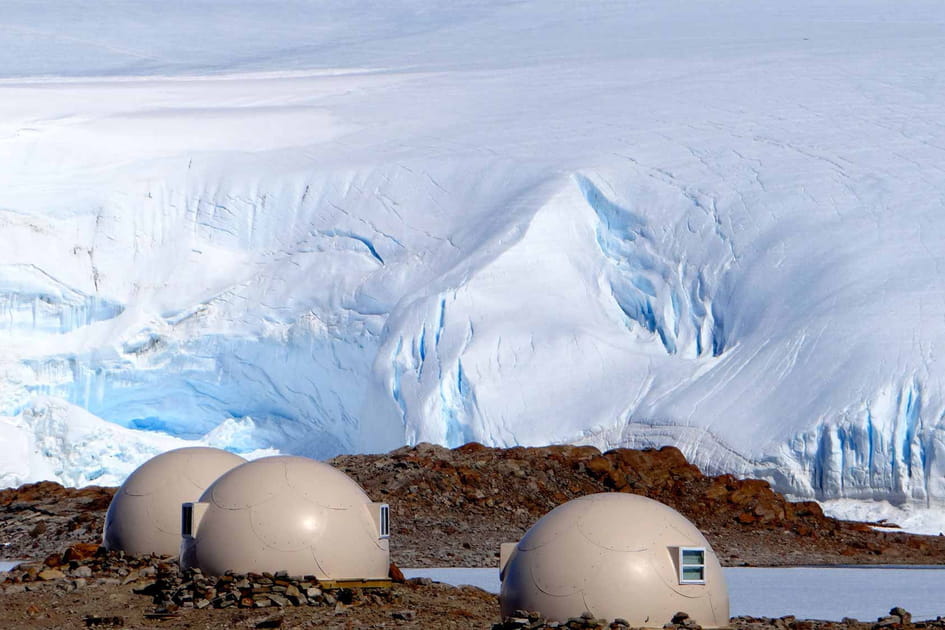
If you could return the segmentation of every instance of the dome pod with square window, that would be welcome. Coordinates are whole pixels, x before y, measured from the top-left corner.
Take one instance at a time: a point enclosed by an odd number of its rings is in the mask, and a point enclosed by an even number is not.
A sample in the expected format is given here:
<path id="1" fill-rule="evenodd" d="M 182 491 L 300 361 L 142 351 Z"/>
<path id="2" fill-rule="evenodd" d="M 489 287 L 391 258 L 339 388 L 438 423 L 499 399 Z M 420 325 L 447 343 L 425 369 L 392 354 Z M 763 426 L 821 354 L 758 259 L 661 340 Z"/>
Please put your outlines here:
<path id="1" fill-rule="evenodd" d="M 229 570 L 239 573 L 288 571 L 290 575 L 313 575 L 322 580 L 363 580 L 386 579 L 389 574 L 389 522 L 387 505 L 372 502 L 359 485 L 344 473 L 327 464 L 303 457 L 277 456 L 251 461 L 229 471 L 213 483 L 196 502 L 184 505 L 182 511 L 181 565 L 185 568 L 195 567 L 210 575 L 220 575 Z"/>
<path id="2" fill-rule="evenodd" d="M 510 616 L 517 610 L 539 611 L 547 619 L 564 622 L 589 610 L 597 618 L 628 620 L 631 627 L 661 628 L 677 611 L 684 611 L 705 628 L 717 628 L 729 625 L 729 606 L 727 589 L 719 562 L 706 540 L 694 525 L 676 511 L 661 503 L 638 495 L 619 493 L 601 493 L 578 498 L 555 508 L 532 526 L 518 544 L 503 544 L 500 565 L 502 616 Z"/>
<path id="3" fill-rule="evenodd" d="M 110 550 L 120 550 L 137 555 L 151 553 L 177 557 L 180 548 L 181 532 L 180 512 L 182 503 L 196 500 L 214 480 L 227 471 L 245 462 L 244 458 L 224 450 L 207 447 L 187 447 L 166 452 L 156 456 L 144 463 L 129 476 L 115 494 L 107 511 L 103 534 L 103 545 Z"/>

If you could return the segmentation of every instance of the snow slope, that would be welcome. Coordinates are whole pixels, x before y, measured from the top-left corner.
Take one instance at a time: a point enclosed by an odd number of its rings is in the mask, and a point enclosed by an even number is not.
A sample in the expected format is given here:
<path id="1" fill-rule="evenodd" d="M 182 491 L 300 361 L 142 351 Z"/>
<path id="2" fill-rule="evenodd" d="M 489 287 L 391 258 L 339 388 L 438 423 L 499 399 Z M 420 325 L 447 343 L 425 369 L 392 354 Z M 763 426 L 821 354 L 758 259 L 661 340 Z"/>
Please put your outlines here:
<path id="1" fill-rule="evenodd" d="M 62 400 L 132 432 L 124 440 L 200 439 L 222 423 L 253 419 L 233 449 L 271 448 L 322 457 L 341 452 L 380 450 L 425 439 L 453 446 L 472 439 L 497 445 L 581 442 L 605 447 L 676 444 L 703 469 L 764 477 L 793 496 L 934 505 L 945 501 L 945 395 L 940 354 L 945 340 L 945 288 L 940 280 L 945 249 L 945 10 L 936 2 L 675 3 L 475 2 L 440 8 L 420 0 L 355 7 L 343 2 L 162 2 L 11 2 L 0 17 L 0 414 L 19 419 L 40 398 Z M 3 472 L 18 480 L 51 474 L 20 460 Z M 78 467 L 62 479 L 85 480 Z"/>

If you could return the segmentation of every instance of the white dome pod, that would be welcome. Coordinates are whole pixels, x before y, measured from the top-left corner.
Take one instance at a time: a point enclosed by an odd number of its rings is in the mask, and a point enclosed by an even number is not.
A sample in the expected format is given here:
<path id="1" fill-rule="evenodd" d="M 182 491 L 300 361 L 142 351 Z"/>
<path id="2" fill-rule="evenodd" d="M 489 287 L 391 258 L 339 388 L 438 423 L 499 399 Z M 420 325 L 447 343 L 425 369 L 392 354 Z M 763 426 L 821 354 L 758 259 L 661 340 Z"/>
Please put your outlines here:
<path id="1" fill-rule="evenodd" d="M 248 462 L 228 472 L 212 484 L 197 502 L 183 507 L 184 536 L 181 547 L 181 563 L 184 568 L 197 567 L 207 574 L 219 575 L 231 570 L 237 573 L 286 571 L 293 575 L 313 575 L 322 580 L 358 580 L 387 579 L 389 574 L 388 513 L 386 504 L 373 503 L 356 482 L 330 465 L 304 457 L 276 456 Z"/>
<path id="2" fill-rule="evenodd" d="M 177 557 L 180 548 L 181 530 L 180 512 L 182 503 L 196 500 L 212 482 L 225 472 L 245 462 L 244 458 L 224 450 L 207 447 L 188 447 L 165 452 L 145 462 L 130 475 L 115 494 L 107 511 L 103 533 L 103 545 L 110 550 L 120 550 L 136 555 L 152 553 Z"/>
<path id="3" fill-rule="evenodd" d="M 661 628 L 678 611 L 683 611 L 704 627 L 715 628 L 729 625 L 729 606 L 727 589 L 719 562 L 703 535 L 685 517 L 666 505 L 638 495 L 619 493 L 601 493 L 575 499 L 552 510 L 531 527 L 519 543 L 502 545 L 500 604 L 503 616 L 510 616 L 517 610 L 538 611 L 546 618 L 562 622 L 588 611 L 598 618 L 628 620 L 631 627 Z"/>

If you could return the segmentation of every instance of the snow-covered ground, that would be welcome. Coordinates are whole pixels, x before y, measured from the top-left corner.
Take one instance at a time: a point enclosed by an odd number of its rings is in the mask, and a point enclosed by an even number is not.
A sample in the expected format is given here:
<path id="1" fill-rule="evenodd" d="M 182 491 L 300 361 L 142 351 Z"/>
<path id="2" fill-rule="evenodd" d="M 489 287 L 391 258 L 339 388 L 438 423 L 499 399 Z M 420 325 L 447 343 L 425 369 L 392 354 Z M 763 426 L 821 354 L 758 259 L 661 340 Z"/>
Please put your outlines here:
<path id="1" fill-rule="evenodd" d="M 894 528 L 891 529 L 883 525 L 894 525 L 903 531 L 935 535 L 945 534 L 945 511 L 934 506 L 930 508 L 923 504 L 907 502 L 900 505 L 894 505 L 886 500 L 867 501 L 854 499 L 833 499 L 820 502 L 826 515 L 842 519 L 875 523 L 874 528 L 880 531 L 898 531 Z"/>
<path id="2" fill-rule="evenodd" d="M 935 1 L 665 2 L 581 3 L 551 1 L 436 3 L 418 0 L 354 6 L 342 1 L 6 1 L 0 16 L 0 404 L 5 448 L 0 473 L 5 484 L 50 476 L 71 483 L 117 479 L 148 454 L 173 444 L 227 434 L 238 451 L 269 448 L 321 457 L 428 440 L 453 446 L 472 439 L 496 445 L 584 442 L 602 447 L 677 444 L 703 470 L 764 477 L 798 498 L 879 500 L 937 509 L 945 500 L 945 287 L 941 281 L 945 251 L 945 10 Z M 99 445 L 93 456 L 60 458 L 47 441 Z M 90 416 L 129 431 L 110 433 Z"/>
<path id="3" fill-rule="evenodd" d="M 933 619 L 943 614 L 942 602 L 945 595 L 945 569 L 919 567 L 905 568 L 865 567 L 847 568 L 800 567 L 796 568 L 724 568 L 730 599 L 731 616 L 761 616 L 776 617 L 790 615 L 809 619 L 840 620 L 845 616 L 867 621 L 886 616 L 892 607 L 901 606 L 912 613 L 915 619 Z M 429 577 L 435 580 L 454 585 L 469 584 L 494 593 L 499 593 L 500 584 L 497 569 L 433 568 L 429 569 L 404 569 L 406 577 Z"/>

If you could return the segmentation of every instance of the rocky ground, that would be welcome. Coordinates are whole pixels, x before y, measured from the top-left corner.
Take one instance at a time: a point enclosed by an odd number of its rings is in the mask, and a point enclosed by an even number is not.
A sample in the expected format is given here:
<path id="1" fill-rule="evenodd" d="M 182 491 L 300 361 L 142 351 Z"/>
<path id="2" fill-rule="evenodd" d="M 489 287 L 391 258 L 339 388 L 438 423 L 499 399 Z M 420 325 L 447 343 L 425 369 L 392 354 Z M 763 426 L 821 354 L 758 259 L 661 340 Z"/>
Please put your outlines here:
<path id="1" fill-rule="evenodd" d="M 505 620 L 498 619 L 498 597 L 474 587 L 454 587 L 424 579 L 404 580 L 393 567 L 390 587 L 359 589 L 326 587 L 310 577 L 280 574 L 205 576 L 198 571 L 181 571 L 173 558 L 125 556 L 122 552 L 108 552 L 94 543 L 77 543 L 38 562 L 24 563 L 6 574 L 0 573 L 0 628 L 40 629 L 121 628 L 160 628 L 169 630 L 231 628 L 330 628 L 335 629 L 372 628 L 479 628 L 497 630 L 537 630 L 567 628 L 574 630 L 630 630 L 626 620 L 595 619 L 590 613 L 562 622 L 544 620 L 538 612 L 520 611 Z M 851 619 L 832 621 L 736 617 L 729 622 L 733 630 L 945 630 L 945 619 L 914 622 L 907 611 L 895 607 L 889 615 L 874 622 Z M 680 611 L 662 627 L 666 630 L 702 630 L 697 621 Z"/>
<path id="2" fill-rule="evenodd" d="M 497 619 L 498 605 L 496 596 L 472 587 L 453 587 L 421 579 L 396 584 L 384 589 L 324 589 L 314 586 L 305 589 L 309 595 L 295 596 L 279 590 L 279 577 L 235 576 L 233 584 L 253 580 L 247 606 L 219 595 L 204 599 L 206 583 L 193 581 L 193 576 L 181 576 L 170 559 L 153 558 L 137 559 L 118 558 L 113 554 L 97 554 L 91 559 L 65 561 L 66 552 L 44 563 L 22 566 L 5 576 L 0 572 L 0 627 L 5 629 L 158 628 L 165 630 L 233 628 L 325 628 L 336 629 L 373 628 L 489 628 Z M 224 602 L 212 602 L 219 597 Z"/>
<path id="3" fill-rule="evenodd" d="M 428 445 L 400 449 L 384 455 L 341 456 L 331 462 L 357 479 L 373 499 L 389 502 L 393 514 L 392 559 L 400 566 L 495 566 L 500 542 L 517 540 L 540 516 L 566 500 L 593 492 L 616 491 L 643 494 L 672 505 L 698 525 L 726 565 L 764 565 L 885 563 L 945 564 L 945 538 L 919 536 L 826 518 L 815 503 L 789 503 L 761 481 L 705 476 L 674 448 L 640 451 L 620 449 L 603 453 L 589 447 L 567 447 L 494 449 L 472 444 L 452 450 Z M 304 580 L 283 584 L 265 576 L 239 577 L 211 589 L 201 576 L 180 575 L 170 559 L 125 557 L 104 552 L 97 545 L 112 488 L 69 489 L 45 481 L 0 492 L 0 539 L 6 547 L 0 556 L 34 560 L 0 577 L 0 628 L 160 627 L 165 628 L 298 628 L 321 627 L 487 628 L 499 623 L 497 597 L 471 587 L 454 588 L 422 580 L 401 582 L 381 591 L 332 592 Z M 901 614 L 875 622 L 735 618 L 732 627 L 747 630 L 788 630 L 945 629 L 945 621 L 914 623 Z M 526 612 L 496 627 L 510 629 L 556 627 Z M 598 619 L 572 619 L 572 628 L 622 627 L 610 619 L 602 627 Z M 673 630 L 696 630 L 690 619 Z"/>
<path id="4" fill-rule="evenodd" d="M 89 487 L 77 489 L 63 487 L 55 482 L 40 482 L 0 491 L 0 557 L 8 559 L 41 559 L 74 543 L 100 543 L 105 513 L 116 488 Z"/>
<path id="5" fill-rule="evenodd" d="M 390 502 L 392 514 L 392 555 L 400 566 L 495 566 L 500 542 L 517 541 L 538 518 L 563 502 L 589 493 L 615 491 L 641 494 L 669 504 L 693 521 L 707 537 L 724 566 L 774 566 L 808 564 L 945 564 L 945 537 L 915 536 L 891 530 L 879 531 L 869 524 L 838 521 L 826 517 L 815 502 L 790 503 L 761 480 L 735 480 L 734 476 L 705 476 L 671 446 L 656 450 L 617 449 L 603 454 L 593 447 L 556 446 L 537 448 L 494 449 L 471 443 L 453 450 L 425 444 L 380 455 L 341 456 L 331 462 L 358 480 L 373 499 Z"/>
<path id="6" fill-rule="evenodd" d="M 826 518 L 815 502 L 790 503 L 769 488 L 767 482 L 704 475 L 671 446 L 656 450 L 617 449 L 603 454 L 593 447 L 556 446 L 537 448 L 492 449 L 473 443 L 452 450 L 423 443 L 381 455 L 347 455 L 330 462 L 354 477 L 374 500 L 389 502 L 392 514 L 392 558 L 399 566 L 495 566 L 500 543 L 518 540 L 538 518 L 561 503 L 588 493 L 614 491 L 643 494 L 672 506 L 693 521 L 707 537 L 724 565 L 879 564 L 945 564 L 945 537 L 911 535 L 887 528 Z M 113 488 L 68 489 L 48 481 L 0 491 L 0 558 L 43 558 L 77 542 L 98 542 Z"/>

